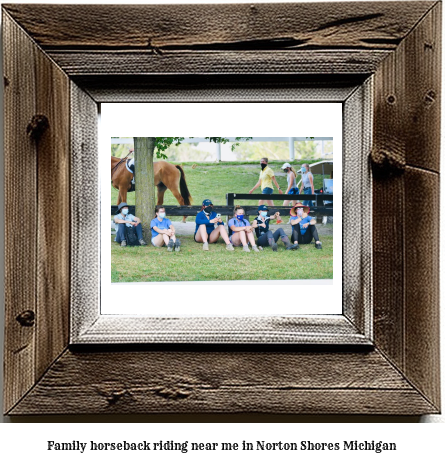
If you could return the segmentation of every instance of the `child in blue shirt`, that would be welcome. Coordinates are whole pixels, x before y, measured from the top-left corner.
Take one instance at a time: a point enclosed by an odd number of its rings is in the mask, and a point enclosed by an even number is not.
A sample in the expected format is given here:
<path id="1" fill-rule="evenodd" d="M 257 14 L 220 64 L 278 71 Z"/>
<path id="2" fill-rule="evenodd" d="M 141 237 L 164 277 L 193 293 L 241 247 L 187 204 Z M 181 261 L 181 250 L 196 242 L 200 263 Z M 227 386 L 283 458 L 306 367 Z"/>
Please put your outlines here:
<path id="1" fill-rule="evenodd" d="M 151 222 L 150 226 L 152 233 L 152 237 L 151 241 L 153 246 L 158 247 L 163 247 L 165 243 L 168 253 L 174 250 L 179 253 L 181 244 L 179 239 L 176 238 L 175 234 L 175 230 L 172 223 L 169 219 L 165 217 L 165 208 L 161 206 L 156 206 L 155 210 L 156 216 Z"/>
<path id="2" fill-rule="evenodd" d="M 318 232 L 315 225 L 316 223 L 316 219 L 308 215 L 311 208 L 300 203 L 298 203 L 290 210 L 292 230 L 292 234 L 291 238 L 294 244 L 294 245 L 311 243 L 313 238 L 315 241 L 315 248 L 322 249 L 322 244 L 319 239 Z"/>
<path id="3" fill-rule="evenodd" d="M 213 210 L 213 202 L 209 199 L 205 199 L 202 204 L 202 211 L 198 213 L 195 220 L 196 224 L 194 238 L 195 242 L 203 243 L 203 251 L 209 251 L 209 243 L 215 243 L 218 239 L 220 235 L 226 244 L 226 250 L 235 251 L 230 241 L 222 220 L 220 215 L 218 216 Z"/>

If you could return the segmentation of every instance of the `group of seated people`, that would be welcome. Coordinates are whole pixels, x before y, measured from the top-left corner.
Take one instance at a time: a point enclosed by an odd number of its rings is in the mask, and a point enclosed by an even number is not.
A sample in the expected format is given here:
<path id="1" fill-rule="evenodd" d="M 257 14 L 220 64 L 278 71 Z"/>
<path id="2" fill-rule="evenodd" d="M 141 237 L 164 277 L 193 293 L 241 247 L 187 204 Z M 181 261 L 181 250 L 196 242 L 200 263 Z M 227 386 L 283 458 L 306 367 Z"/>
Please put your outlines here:
<path id="1" fill-rule="evenodd" d="M 236 206 L 234 210 L 234 216 L 228 221 L 228 233 L 226 230 L 221 215 L 214 211 L 211 199 L 205 199 L 202 203 L 202 209 L 197 215 L 195 220 L 196 224 L 194 235 L 195 242 L 203 244 L 203 250 L 208 252 L 210 243 L 216 243 L 221 236 L 226 245 L 226 250 L 233 251 L 235 247 L 243 247 L 244 252 L 250 252 L 249 244 L 253 252 L 258 252 L 265 247 L 270 247 L 275 253 L 278 249 L 279 238 L 287 250 L 297 250 L 300 244 L 309 244 L 315 239 L 315 248 L 322 249 L 322 245 L 315 224 L 317 220 L 309 215 L 310 207 L 297 202 L 290 211 L 290 223 L 292 227 L 292 232 L 290 240 L 282 228 L 278 228 L 273 233 L 270 229 L 270 220 L 276 220 L 281 223 L 279 212 L 269 217 L 269 207 L 265 205 L 258 206 L 258 215 L 250 224 L 242 207 Z M 170 220 L 166 218 L 165 207 L 157 206 L 155 210 L 156 217 L 151 221 L 152 245 L 156 247 L 166 246 L 168 251 L 180 251 L 181 244 L 175 233 L 175 229 Z M 142 229 L 140 219 L 130 214 L 126 203 L 121 203 L 118 208 L 118 214 L 113 218 L 118 227 L 115 241 L 119 242 L 123 248 L 127 245 L 125 237 L 125 227 L 135 227 L 140 246 L 146 244 L 142 237 Z"/>

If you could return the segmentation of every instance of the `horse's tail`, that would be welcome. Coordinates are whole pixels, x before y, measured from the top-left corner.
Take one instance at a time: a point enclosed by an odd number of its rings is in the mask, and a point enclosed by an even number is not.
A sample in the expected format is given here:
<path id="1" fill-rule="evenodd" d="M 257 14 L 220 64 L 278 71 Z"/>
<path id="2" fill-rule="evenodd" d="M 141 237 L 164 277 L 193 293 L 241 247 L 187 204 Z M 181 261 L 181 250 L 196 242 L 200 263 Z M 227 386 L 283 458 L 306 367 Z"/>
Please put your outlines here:
<path id="1" fill-rule="evenodd" d="M 181 166 L 179 165 L 175 165 L 175 167 L 179 170 L 181 174 L 180 181 L 180 193 L 184 201 L 184 205 L 192 205 L 193 200 L 187 186 L 185 178 L 185 174 Z"/>

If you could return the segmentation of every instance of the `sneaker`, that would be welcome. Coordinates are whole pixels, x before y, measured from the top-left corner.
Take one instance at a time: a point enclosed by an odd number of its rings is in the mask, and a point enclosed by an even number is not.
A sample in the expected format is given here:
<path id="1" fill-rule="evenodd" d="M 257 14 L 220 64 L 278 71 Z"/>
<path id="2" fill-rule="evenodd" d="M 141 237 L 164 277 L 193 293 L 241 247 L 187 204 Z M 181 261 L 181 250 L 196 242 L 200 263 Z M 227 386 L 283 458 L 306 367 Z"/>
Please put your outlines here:
<path id="1" fill-rule="evenodd" d="M 293 244 L 288 246 L 287 245 L 286 250 L 298 250 L 299 248 L 299 244 Z"/>
<path id="2" fill-rule="evenodd" d="M 246 245 L 247 246 L 243 246 L 243 251 L 245 252 L 249 252 L 250 254 L 250 250 L 248 246 Z"/>
<path id="3" fill-rule="evenodd" d="M 276 242 L 274 241 L 272 244 L 272 250 L 273 252 L 277 252 L 278 248 L 278 246 Z"/>
<path id="4" fill-rule="evenodd" d="M 252 245 L 252 250 L 255 252 L 259 252 L 260 251 L 256 245 Z"/>
<path id="5" fill-rule="evenodd" d="M 167 246 L 167 250 L 168 252 L 172 252 L 175 244 L 173 240 L 171 239 L 170 239 Z"/>
<path id="6" fill-rule="evenodd" d="M 120 247 L 126 247 L 127 245 L 126 240 L 123 240 L 120 245 L 122 246 Z"/>
<path id="7" fill-rule="evenodd" d="M 318 243 L 316 243 L 315 246 L 316 249 L 322 249 L 322 243 L 320 242 Z"/>
<path id="8" fill-rule="evenodd" d="M 174 249 L 175 247 L 175 252 L 179 252 L 180 250 L 181 243 L 179 239 L 176 239 L 175 245 Z"/>
<path id="9" fill-rule="evenodd" d="M 226 250 L 230 251 L 234 251 L 234 248 L 232 244 L 227 244 L 226 246 Z"/>
<path id="10" fill-rule="evenodd" d="M 141 246 L 145 246 L 148 244 L 142 239 L 141 240 L 140 238 L 139 243 Z"/>
<path id="11" fill-rule="evenodd" d="M 262 251 L 263 249 L 262 245 L 261 247 L 260 245 L 258 248 L 259 251 Z"/>
<path id="12" fill-rule="evenodd" d="M 209 246 L 208 242 L 204 242 L 203 245 L 203 251 L 209 251 Z"/>

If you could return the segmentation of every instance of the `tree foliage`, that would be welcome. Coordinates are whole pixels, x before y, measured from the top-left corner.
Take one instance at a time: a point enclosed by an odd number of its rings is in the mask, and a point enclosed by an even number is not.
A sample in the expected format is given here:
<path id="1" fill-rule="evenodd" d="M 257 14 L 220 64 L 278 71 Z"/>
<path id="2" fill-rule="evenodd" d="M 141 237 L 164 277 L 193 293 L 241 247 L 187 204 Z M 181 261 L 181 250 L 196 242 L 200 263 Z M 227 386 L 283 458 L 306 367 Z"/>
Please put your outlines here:
<path id="1" fill-rule="evenodd" d="M 318 157 L 317 153 L 319 148 L 318 144 L 312 140 L 308 140 L 304 141 L 295 141 L 295 151 L 297 158 L 307 160 L 313 159 Z"/>
<path id="2" fill-rule="evenodd" d="M 169 158 L 165 153 L 168 148 L 172 145 L 180 145 L 184 139 L 184 137 L 156 137 L 155 150 L 156 157 L 165 159 Z M 209 142 L 220 143 L 225 144 L 231 141 L 227 138 L 221 137 L 205 137 Z M 234 151 L 237 146 L 239 146 L 240 142 L 244 140 L 248 140 L 253 139 L 250 137 L 236 137 L 235 140 L 237 141 L 232 144 L 231 150 Z"/>
<path id="3" fill-rule="evenodd" d="M 289 158 L 289 144 L 285 141 L 262 141 L 258 142 L 242 143 L 236 150 L 236 155 L 238 160 L 259 160 L 265 156 L 271 160 L 284 160 Z"/>

